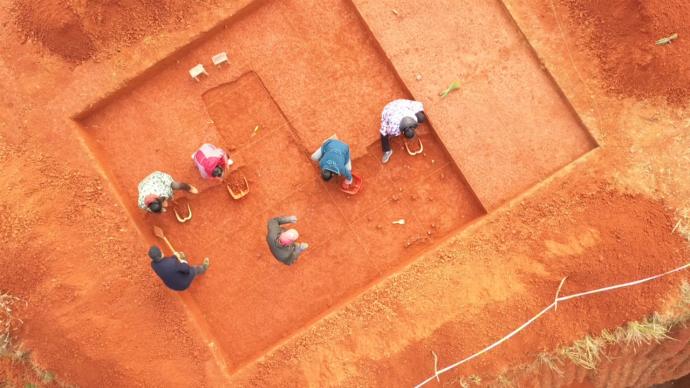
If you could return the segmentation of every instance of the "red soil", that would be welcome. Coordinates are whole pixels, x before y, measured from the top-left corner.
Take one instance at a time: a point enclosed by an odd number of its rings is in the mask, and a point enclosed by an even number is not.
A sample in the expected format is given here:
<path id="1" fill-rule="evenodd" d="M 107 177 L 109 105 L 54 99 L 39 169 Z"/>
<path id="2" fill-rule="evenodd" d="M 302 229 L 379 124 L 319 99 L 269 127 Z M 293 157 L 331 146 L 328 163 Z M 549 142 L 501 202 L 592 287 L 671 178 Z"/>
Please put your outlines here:
<path id="1" fill-rule="evenodd" d="M 17 14 L 15 22 L 24 32 L 27 38 L 39 41 L 54 53 L 69 61 L 80 62 L 90 58 L 95 52 L 95 47 L 92 38 L 87 34 L 81 21 L 73 9 L 62 1 L 58 0 L 17 2 Z"/>
<path id="2" fill-rule="evenodd" d="M 583 0 L 561 0 L 569 7 L 571 16 L 571 29 L 581 31 L 584 35 L 583 44 L 587 50 L 594 54 L 599 63 L 602 79 L 611 91 L 622 95 L 640 98 L 663 97 L 670 103 L 678 105 L 686 104 L 690 95 L 690 63 L 687 58 L 690 33 L 690 25 L 686 17 L 690 12 L 690 3 L 683 0 L 645 0 L 615 0 L 611 1 Z M 655 46 L 656 40 L 678 32 L 680 38 L 665 46 Z"/>
<path id="3" fill-rule="evenodd" d="M 631 172 L 629 147 L 604 147 L 516 201 L 479 220 L 441 247 L 436 244 L 484 212 L 462 173 L 492 209 L 595 146 L 498 2 L 367 2 L 294 0 L 259 2 L 235 15 L 248 1 L 213 8 L 195 25 L 186 14 L 177 22 L 178 2 L 157 9 L 120 10 L 109 2 L 91 8 L 71 2 L 38 2 L 33 14 L 24 3 L 11 14 L 0 6 L 0 67 L 11 76 L 0 78 L 0 161 L 1 166 L 0 243 L 6 250 L 0 260 L 2 288 L 29 301 L 21 336 L 41 364 L 65 381 L 85 386 L 404 386 L 420 381 L 432 372 L 431 349 L 440 354 L 442 367 L 500 338 L 551 301 L 560 277 L 569 276 L 564 294 L 657 273 L 685 261 L 686 241 L 671 232 L 674 214 L 657 198 L 685 187 L 657 171 Z M 567 303 L 510 342 L 445 377 L 451 379 L 469 373 L 495 374 L 507 366 L 532 361 L 537 353 L 655 311 L 680 279 L 681 275 L 602 297 Z M 425 155 L 408 157 L 397 142 L 391 163 L 381 166 L 377 130 L 381 107 L 399 96 L 424 99 L 431 124 L 422 126 Z M 195 213 L 192 222 L 179 226 L 170 215 L 144 215 L 135 205 L 137 181 L 156 168 L 198 185 L 201 194 L 187 197 Z M 169 292 L 151 272 L 144 251 L 155 240 L 150 231 L 153 224 L 162 225 L 176 246 L 188 253 L 193 264 L 210 255 L 212 268 L 182 295 Z M 233 148 L 232 155 L 249 179 L 250 195 L 233 202 L 223 185 L 201 182 L 189 156 L 202 141 Z M 352 144 L 355 170 L 363 175 L 365 186 L 355 197 L 340 192 L 337 182 L 322 183 L 308 154 L 333 132 Z M 300 217 L 297 227 L 311 247 L 293 267 L 282 266 L 269 255 L 264 238 L 267 217 L 294 213 Z M 671 130 L 655 132 L 653 142 L 629 130 L 630 141 L 642 144 L 641 154 L 678 176 L 687 171 L 682 158 L 666 159 L 674 148 L 650 147 L 668 140 Z M 655 179 L 654 194 L 623 194 L 618 176 Z M 459 74 L 465 87 L 440 101 L 435 94 Z M 186 71 L 198 63 L 205 63 L 210 75 L 194 83 Z M 228 50 L 231 65 L 212 69 L 209 56 Z M 601 130 L 610 142 L 620 141 L 620 122 Z M 175 36 L 147 35 L 169 22 Z M 674 146 L 690 149 L 682 133 L 674 132 Z M 524 11 L 540 15 L 549 7 L 531 6 Z M 84 45 L 70 47 L 61 30 Z M 618 121 L 621 113 L 611 108 L 605 116 Z M 401 217 L 408 222 L 403 226 L 390 223 Z M 50 50 L 62 56 L 35 55 Z M 51 13 L 52 4 L 68 4 Z"/>
<path id="4" fill-rule="evenodd" d="M 70 62 L 81 62 L 92 57 L 99 52 L 109 52 L 137 41 L 146 36 L 151 36 L 173 23 L 182 23 L 199 10 L 216 2 L 211 0 L 188 2 L 176 0 L 122 0 L 118 1 L 96 0 L 83 1 L 71 0 L 32 0 L 32 1 L 15 1 L 15 21 L 27 38 L 38 41 L 44 45 L 52 52 Z"/>

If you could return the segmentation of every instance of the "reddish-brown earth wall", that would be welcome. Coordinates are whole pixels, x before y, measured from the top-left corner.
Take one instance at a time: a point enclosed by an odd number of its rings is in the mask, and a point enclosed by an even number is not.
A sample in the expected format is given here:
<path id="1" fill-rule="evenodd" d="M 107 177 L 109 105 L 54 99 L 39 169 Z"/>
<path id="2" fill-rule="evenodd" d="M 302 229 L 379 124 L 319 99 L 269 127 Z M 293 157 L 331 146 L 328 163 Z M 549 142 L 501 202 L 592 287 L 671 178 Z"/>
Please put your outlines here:
<path id="1" fill-rule="evenodd" d="M 557 370 L 543 364 L 533 363 L 531 367 L 520 368 L 507 372 L 504 376 L 520 387 L 543 388 L 592 388 L 597 387 L 616 388 L 633 387 L 646 388 L 669 381 L 678 379 L 690 373 L 690 349 L 687 345 L 690 337 L 690 327 L 683 327 L 669 333 L 670 339 L 658 343 L 654 342 L 637 346 L 629 345 L 619 345 L 607 347 L 601 362 L 597 365 L 596 369 L 588 370 L 576 365 L 569 361 L 554 364 Z M 674 385 L 681 388 L 687 387 L 684 385 Z M 496 380 L 492 383 L 498 384 Z"/>

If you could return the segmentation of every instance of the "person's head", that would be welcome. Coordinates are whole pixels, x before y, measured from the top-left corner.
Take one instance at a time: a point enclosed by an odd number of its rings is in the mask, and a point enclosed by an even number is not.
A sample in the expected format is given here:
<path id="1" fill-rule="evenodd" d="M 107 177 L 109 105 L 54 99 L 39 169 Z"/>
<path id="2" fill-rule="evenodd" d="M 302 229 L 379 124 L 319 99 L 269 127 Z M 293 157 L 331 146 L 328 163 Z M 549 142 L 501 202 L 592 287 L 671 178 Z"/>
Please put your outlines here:
<path id="1" fill-rule="evenodd" d="M 163 256 L 161 251 L 160 248 L 154 245 L 155 246 L 151 246 L 148 252 L 148 256 L 155 262 L 162 260 Z"/>
<path id="2" fill-rule="evenodd" d="M 215 178 L 219 178 L 223 176 L 224 170 L 221 166 L 217 166 L 213 169 L 212 174 L 212 176 Z"/>
<path id="3" fill-rule="evenodd" d="M 321 172 L 321 176 L 324 181 L 328 181 L 332 178 L 333 174 L 333 172 L 329 170 L 325 169 L 324 168 Z"/>
<path id="4" fill-rule="evenodd" d="M 422 123 L 426 122 L 426 117 L 424 112 L 422 111 L 418 112 L 415 115 L 417 119 L 418 123 Z"/>
<path id="5" fill-rule="evenodd" d="M 295 229 L 289 229 L 284 231 L 279 235 L 278 242 L 283 246 L 288 246 L 295 242 L 299 237 L 299 232 Z"/>
<path id="6" fill-rule="evenodd" d="M 146 197 L 145 202 L 146 205 L 149 210 L 154 213 L 160 213 L 164 211 L 165 199 L 163 198 L 158 197 L 154 195 L 151 195 Z"/>
<path id="7" fill-rule="evenodd" d="M 400 127 L 400 128 L 405 137 L 409 139 L 414 137 L 415 133 L 415 129 L 417 128 L 418 124 L 416 118 L 410 117 L 405 117 L 401 120 Z"/>

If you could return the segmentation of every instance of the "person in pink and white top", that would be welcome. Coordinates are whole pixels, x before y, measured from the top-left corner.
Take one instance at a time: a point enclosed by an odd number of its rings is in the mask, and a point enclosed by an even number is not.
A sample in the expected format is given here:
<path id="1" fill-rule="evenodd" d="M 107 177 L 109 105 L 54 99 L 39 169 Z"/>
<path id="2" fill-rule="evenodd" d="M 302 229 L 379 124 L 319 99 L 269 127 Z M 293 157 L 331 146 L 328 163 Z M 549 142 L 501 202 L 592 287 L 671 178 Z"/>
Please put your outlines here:
<path id="1" fill-rule="evenodd" d="M 203 179 L 222 179 L 224 175 L 233 163 L 233 160 L 230 159 L 227 152 L 220 148 L 208 143 L 205 143 L 199 147 L 199 149 L 192 154 L 192 158 Z"/>

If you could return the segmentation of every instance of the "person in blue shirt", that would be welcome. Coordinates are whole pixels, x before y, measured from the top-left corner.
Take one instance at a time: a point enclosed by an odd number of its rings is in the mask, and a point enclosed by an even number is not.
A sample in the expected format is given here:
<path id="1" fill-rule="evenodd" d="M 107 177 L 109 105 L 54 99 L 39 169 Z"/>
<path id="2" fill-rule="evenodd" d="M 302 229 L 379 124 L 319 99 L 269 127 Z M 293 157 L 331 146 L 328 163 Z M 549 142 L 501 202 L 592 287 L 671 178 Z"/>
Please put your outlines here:
<path id="1" fill-rule="evenodd" d="M 352 168 L 352 164 L 350 156 L 350 146 L 336 138 L 338 137 L 334 135 L 324 141 L 320 147 L 310 156 L 312 160 L 318 162 L 321 172 L 321 176 L 324 181 L 329 181 L 335 175 L 340 175 L 344 177 L 343 187 L 348 187 L 353 183 Z"/>
<path id="2" fill-rule="evenodd" d="M 154 245 L 149 248 L 148 255 L 152 260 L 151 265 L 154 271 L 161 279 L 167 287 L 176 291 L 182 291 L 187 289 L 195 278 L 197 276 L 205 273 L 209 266 L 209 259 L 205 258 L 203 264 L 198 266 L 190 266 L 186 259 L 186 256 L 181 252 L 175 252 L 170 256 L 164 257 L 159 247 Z"/>

